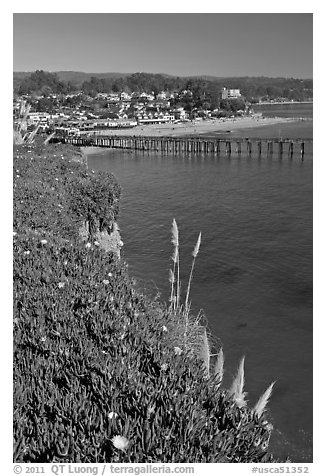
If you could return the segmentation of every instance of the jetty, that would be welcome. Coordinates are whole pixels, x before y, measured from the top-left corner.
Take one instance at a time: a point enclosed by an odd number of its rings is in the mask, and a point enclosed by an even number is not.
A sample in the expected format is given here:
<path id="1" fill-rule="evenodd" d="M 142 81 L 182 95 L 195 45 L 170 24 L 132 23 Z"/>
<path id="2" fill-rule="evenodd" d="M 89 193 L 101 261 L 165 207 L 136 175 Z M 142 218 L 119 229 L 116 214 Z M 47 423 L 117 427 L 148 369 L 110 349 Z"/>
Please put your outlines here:
<path id="1" fill-rule="evenodd" d="M 94 136 L 67 137 L 63 138 L 63 142 L 79 146 L 103 147 L 107 148 L 151 152 L 158 152 L 164 154 L 186 154 L 190 153 L 211 154 L 221 155 L 242 154 L 250 155 L 255 154 L 259 156 L 266 154 L 270 156 L 276 153 L 281 156 L 286 153 L 290 157 L 299 153 L 302 159 L 305 153 L 305 145 L 314 141 L 310 139 L 250 138 L 228 138 L 186 137 L 179 137 L 127 136 L 114 136 L 92 135 Z"/>

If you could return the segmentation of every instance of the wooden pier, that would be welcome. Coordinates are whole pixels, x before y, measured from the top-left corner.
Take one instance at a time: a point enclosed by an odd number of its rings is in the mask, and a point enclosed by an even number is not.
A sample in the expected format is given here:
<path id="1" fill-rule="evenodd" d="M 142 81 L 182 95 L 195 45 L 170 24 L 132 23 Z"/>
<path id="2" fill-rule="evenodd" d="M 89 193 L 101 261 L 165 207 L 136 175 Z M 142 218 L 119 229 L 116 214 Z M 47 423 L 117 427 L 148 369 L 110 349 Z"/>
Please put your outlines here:
<path id="1" fill-rule="evenodd" d="M 313 139 L 279 139 L 241 138 L 219 139 L 192 137 L 183 138 L 179 137 L 161 137 L 139 136 L 104 136 L 81 137 L 69 137 L 64 139 L 65 142 L 78 146 L 91 146 L 140 151 L 157 152 L 164 154 L 187 154 L 191 153 L 200 154 L 214 154 L 219 155 L 223 154 L 229 156 L 233 153 L 240 155 L 244 154 L 250 156 L 254 154 L 260 157 L 263 153 L 269 156 L 273 156 L 274 149 L 281 158 L 286 151 L 288 156 L 292 158 L 294 154 L 299 154 L 302 159 L 304 156 L 306 143 L 312 143 Z"/>

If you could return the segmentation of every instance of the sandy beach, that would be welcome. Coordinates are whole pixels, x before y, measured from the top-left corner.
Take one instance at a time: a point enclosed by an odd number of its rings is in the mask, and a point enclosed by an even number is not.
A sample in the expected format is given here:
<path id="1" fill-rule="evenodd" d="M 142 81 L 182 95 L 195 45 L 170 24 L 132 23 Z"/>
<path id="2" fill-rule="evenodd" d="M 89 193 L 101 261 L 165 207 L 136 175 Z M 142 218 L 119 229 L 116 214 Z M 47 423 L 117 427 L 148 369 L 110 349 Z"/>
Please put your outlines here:
<path id="1" fill-rule="evenodd" d="M 309 118 L 273 118 L 257 116 L 229 119 L 222 119 L 210 120 L 176 124 L 165 124 L 145 125 L 137 126 L 131 129 L 107 129 L 104 131 L 97 131 L 97 135 L 101 134 L 106 136 L 110 135 L 127 136 L 160 136 L 177 137 L 197 135 L 205 135 L 232 132 L 243 129 L 250 129 L 278 124 L 296 122 L 304 120 L 313 120 Z M 105 153 L 109 150 L 115 150 L 105 147 L 101 148 L 90 146 L 85 147 L 81 147 L 82 153 L 86 155 Z"/>
<path id="2" fill-rule="evenodd" d="M 101 133 L 104 135 L 134 136 L 178 136 L 199 135 L 213 133 L 218 133 L 233 132 L 242 129 L 269 126 L 282 123 L 295 122 L 300 120 L 300 118 L 266 118 L 258 116 L 249 117 L 226 119 L 204 120 L 186 123 L 169 124 L 140 125 L 130 129 L 107 129 Z"/>

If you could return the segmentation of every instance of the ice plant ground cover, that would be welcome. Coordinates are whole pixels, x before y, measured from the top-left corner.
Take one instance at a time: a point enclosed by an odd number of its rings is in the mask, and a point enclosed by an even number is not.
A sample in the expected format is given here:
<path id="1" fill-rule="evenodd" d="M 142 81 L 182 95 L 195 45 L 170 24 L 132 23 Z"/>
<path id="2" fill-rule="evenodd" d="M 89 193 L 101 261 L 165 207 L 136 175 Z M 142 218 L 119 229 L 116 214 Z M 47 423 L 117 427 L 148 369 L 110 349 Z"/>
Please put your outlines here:
<path id="1" fill-rule="evenodd" d="M 275 462 L 267 449 L 272 429 L 266 418 L 265 406 L 271 392 L 270 386 L 254 408 L 250 408 L 244 398 L 243 361 L 231 389 L 223 389 L 223 352 L 219 352 L 209 371 L 210 360 L 188 348 L 184 342 L 184 322 L 178 308 L 151 300 L 137 291 L 124 263 L 94 244 L 93 236 L 94 230 L 109 228 L 118 215 L 120 189 L 113 176 L 105 173 L 93 173 L 74 160 L 78 150 L 59 145 L 29 147 L 22 145 L 14 148 L 14 316 L 13 327 L 14 349 L 14 462 L 132 462 L 200 463 L 217 462 Z M 78 227 L 86 220 L 89 224 L 90 235 L 86 244 L 78 235 Z M 187 303 L 187 328 L 196 325 Z M 206 356 L 210 349 L 206 340 Z"/>

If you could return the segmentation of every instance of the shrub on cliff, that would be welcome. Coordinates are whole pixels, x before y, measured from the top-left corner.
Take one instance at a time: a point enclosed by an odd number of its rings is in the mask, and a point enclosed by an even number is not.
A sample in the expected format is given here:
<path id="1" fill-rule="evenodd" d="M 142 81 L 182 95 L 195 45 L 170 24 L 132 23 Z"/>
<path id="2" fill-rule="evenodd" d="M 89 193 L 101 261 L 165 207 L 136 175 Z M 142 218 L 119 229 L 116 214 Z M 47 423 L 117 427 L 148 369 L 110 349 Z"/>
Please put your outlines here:
<path id="1" fill-rule="evenodd" d="M 72 159 L 73 152 L 70 148 L 66 149 L 62 146 L 42 147 L 35 149 L 23 146 L 18 148 L 14 160 L 14 228 L 26 227 L 37 231 L 41 230 L 50 232 L 62 237 L 78 237 L 78 228 L 88 222 L 92 230 L 97 226 L 101 230 L 108 229 L 117 216 L 119 209 L 119 200 L 121 189 L 113 175 L 103 172 L 96 174 L 86 170 L 84 166 Z"/>
<path id="2" fill-rule="evenodd" d="M 70 190 L 70 199 L 71 209 L 83 220 L 88 223 L 90 233 L 93 234 L 97 231 L 101 232 L 112 228 L 112 223 L 118 218 L 119 208 L 120 188 L 113 176 L 102 172 L 96 174 L 91 172 L 84 172 L 78 181 L 74 181 L 71 185 Z"/>

